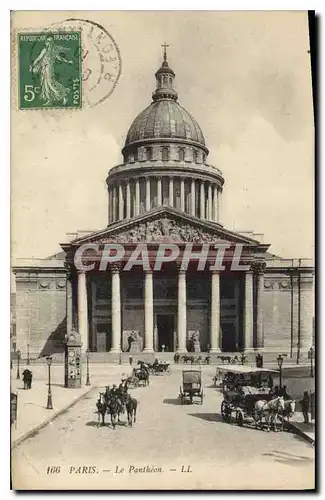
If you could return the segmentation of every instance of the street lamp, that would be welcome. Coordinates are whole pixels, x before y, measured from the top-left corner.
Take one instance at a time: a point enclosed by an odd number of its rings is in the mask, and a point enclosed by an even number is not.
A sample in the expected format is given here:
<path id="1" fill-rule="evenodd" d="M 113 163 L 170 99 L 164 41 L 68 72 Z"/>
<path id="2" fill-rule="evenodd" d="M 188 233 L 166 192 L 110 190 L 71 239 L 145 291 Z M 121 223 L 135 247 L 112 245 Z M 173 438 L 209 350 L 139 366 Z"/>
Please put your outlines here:
<path id="1" fill-rule="evenodd" d="M 46 409 L 53 409 L 52 401 L 51 386 L 51 370 L 52 358 L 53 357 L 49 356 L 45 358 L 48 366 L 48 389 L 47 404 Z"/>
<path id="2" fill-rule="evenodd" d="M 20 350 L 15 351 L 17 352 L 17 377 L 16 375 L 17 380 L 20 379 L 20 353 L 21 355 Z"/>
<path id="3" fill-rule="evenodd" d="M 89 360 L 90 352 L 88 348 L 86 351 L 86 361 L 87 365 L 86 382 L 86 386 L 90 386 L 89 368 Z"/>
<path id="4" fill-rule="evenodd" d="M 240 360 L 242 365 L 244 365 L 246 357 L 243 351 L 242 353 L 241 351 L 240 356 Z"/>
<path id="5" fill-rule="evenodd" d="M 31 364 L 30 363 L 30 357 L 29 348 L 29 344 L 27 344 L 27 365 Z"/>
<path id="6" fill-rule="evenodd" d="M 282 387 L 282 370 L 283 360 L 284 360 L 282 355 L 279 354 L 277 358 L 277 361 L 279 369 L 279 384 L 280 390 Z"/>
<path id="7" fill-rule="evenodd" d="M 314 372 L 313 363 L 314 351 L 313 347 L 311 347 L 308 352 L 308 356 L 310 359 L 310 377 L 314 378 Z"/>

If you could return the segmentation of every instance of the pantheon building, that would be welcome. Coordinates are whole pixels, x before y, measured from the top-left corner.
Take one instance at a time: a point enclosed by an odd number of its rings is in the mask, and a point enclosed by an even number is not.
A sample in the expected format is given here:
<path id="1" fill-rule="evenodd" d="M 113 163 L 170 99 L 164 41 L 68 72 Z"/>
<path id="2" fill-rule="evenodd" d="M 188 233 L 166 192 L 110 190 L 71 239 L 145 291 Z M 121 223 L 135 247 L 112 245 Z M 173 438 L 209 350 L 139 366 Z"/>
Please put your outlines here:
<path id="1" fill-rule="evenodd" d="M 234 232 L 223 226 L 220 208 L 225 182 L 222 172 L 208 162 L 209 151 L 199 124 L 180 103 L 174 85 L 175 74 L 169 65 L 165 51 L 162 64 L 156 73 L 156 86 L 152 95 L 152 102 L 136 117 L 128 130 L 122 152 L 123 163 L 110 169 L 106 180 L 108 196 L 108 224 L 102 231 L 73 233 L 69 242 L 61 244 L 62 252 L 43 260 L 20 260 L 14 268 L 16 287 L 15 329 L 12 339 L 13 348 L 21 351 L 23 359 L 28 349 L 32 359 L 52 352 L 62 356 L 66 334 L 73 329 L 80 333 L 84 349 L 92 351 L 92 359 L 112 361 L 127 358 L 130 351 L 141 358 L 153 357 L 157 353 L 168 358 L 173 352 L 210 351 L 213 359 L 222 353 L 245 352 L 252 357 L 255 350 L 273 358 L 279 351 L 293 357 L 305 357 L 313 342 L 313 263 L 305 259 L 283 259 L 270 253 L 261 234 Z M 220 270 L 211 270 L 217 255 L 209 249 L 205 266 L 198 266 L 198 260 L 192 259 L 184 271 L 178 259 L 165 263 L 158 272 L 153 265 L 161 243 L 172 243 L 178 247 L 180 257 L 189 243 L 193 244 L 191 252 L 199 254 L 209 243 L 209 248 L 219 244 L 234 248 L 239 245 L 245 270 L 234 270 L 227 264 Z M 76 268 L 74 256 L 83 245 L 96 245 L 100 248 L 108 244 L 121 244 L 125 251 L 123 259 L 109 264 L 104 271 L 97 266 L 87 271 Z M 149 258 L 149 268 L 143 269 L 138 265 L 126 270 L 125 262 L 139 244 L 145 244 Z"/>

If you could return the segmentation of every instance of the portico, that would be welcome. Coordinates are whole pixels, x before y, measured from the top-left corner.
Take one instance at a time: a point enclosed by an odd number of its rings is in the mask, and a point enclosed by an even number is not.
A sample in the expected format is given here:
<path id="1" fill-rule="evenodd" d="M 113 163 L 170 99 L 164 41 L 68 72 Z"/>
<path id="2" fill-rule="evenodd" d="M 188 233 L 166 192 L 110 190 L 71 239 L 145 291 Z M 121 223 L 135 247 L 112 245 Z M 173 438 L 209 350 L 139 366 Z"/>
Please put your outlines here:
<path id="1" fill-rule="evenodd" d="M 256 241 L 232 233 L 229 249 L 234 241 L 243 245 L 242 265 L 246 263 L 247 271 L 232 271 L 229 251 L 220 269 L 216 265 L 216 245 L 222 241 L 226 247 L 231 235 L 222 228 L 214 229 L 213 238 L 208 221 L 200 221 L 200 226 L 186 215 L 181 215 L 168 206 L 134 221 L 123 221 L 117 230 L 109 229 L 72 242 L 64 246 L 71 271 L 70 283 L 75 299 L 67 301 L 67 316 L 74 319 L 74 327 L 80 331 L 84 346 L 95 352 L 102 351 L 116 353 L 129 351 L 127 338 L 133 331 L 137 335 L 139 352 L 151 353 L 163 350 L 184 353 L 190 349 L 190 339 L 193 332 L 198 331 L 201 350 L 213 353 L 245 350 L 249 351 L 255 348 L 263 349 L 263 317 L 262 310 L 264 286 L 263 279 L 265 246 Z M 87 265 L 92 261 L 94 269 L 82 271 L 75 269 L 73 256 L 82 245 L 99 246 L 121 242 L 124 249 L 124 257 L 118 262 L 110 263 L 104 271 L 97 261 L 99 255 L 93 254 Z M 171 238 L 179 251 L 179 257 L 173 262 L 165 262 L 158 271 L 155 265 L 160 243 Z M 126 264 L 138 242 L 147 247 L 149 268 Z M 199 233 L 202 243 L 193 243 L 192 255 L 197 258 L 190 260 L 187 270 L 182 268 L 184 253 L 189 240 L 195 240 Z M 204 267 L 199 258 L 207 241 L 211 242 Z M 161 226 L 165 234 L 161 235 Z"/>

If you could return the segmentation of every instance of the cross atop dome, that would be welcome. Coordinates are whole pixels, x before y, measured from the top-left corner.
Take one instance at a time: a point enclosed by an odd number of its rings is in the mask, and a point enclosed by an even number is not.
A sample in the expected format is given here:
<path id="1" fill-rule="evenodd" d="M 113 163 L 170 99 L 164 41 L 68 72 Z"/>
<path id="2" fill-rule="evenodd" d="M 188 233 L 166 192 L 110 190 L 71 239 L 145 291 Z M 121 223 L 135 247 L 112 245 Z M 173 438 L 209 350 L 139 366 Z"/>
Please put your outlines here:
<path id="1" fill-rule="evenodd" d="M 162 43 L 162 47 L 164 48 L 164 61 L 167 61 L 167 50 L 165 49 L 169 48 L 169 46 L 165 41 L 163 45 Z"/>

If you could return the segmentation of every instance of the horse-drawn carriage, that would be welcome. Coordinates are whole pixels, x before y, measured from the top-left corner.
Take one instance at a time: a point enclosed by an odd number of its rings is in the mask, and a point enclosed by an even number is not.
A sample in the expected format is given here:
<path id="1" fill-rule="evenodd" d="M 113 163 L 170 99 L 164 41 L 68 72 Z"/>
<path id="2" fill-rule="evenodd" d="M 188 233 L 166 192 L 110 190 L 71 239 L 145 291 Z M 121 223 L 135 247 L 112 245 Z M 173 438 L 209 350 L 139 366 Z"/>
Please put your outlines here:
<path id="1" fill-rule="evenodd" d="M 149 372 L 154 375 L 163 375 L 165 374 L 170 375 L 171 373 L 170 364 L 166 362 L 164 362 L 158 361 L 158 362 L 153 364 L 149 366 Z"/>
<path id="2" fill-rule="evenodd" d="M 224 398 L 221 405 L 221 415 L 224 421 L 231 422 L 233 415 L 237 424 L 241 426 L 246 422 L 254 423 L 256 427 L 263 424 L 262 419 L 265 418 L 268 430 L 270 430 L 270 424 L 274 422 L 274 428 L 276 428 L 276 421 L 278 416 L 281 416 L 283 422 L 285 407 L 284 397 L 273 394 L 273 375 L 279 373 L 274 370 L 244 366 L 220 366 L 216 369 L 224 375 L 222 383 L 222 389 Z"/>
<path id="3" fill-rule="evenodd" d="M 202 404 L 204 395 L 203 390 L 202 373 L 200 369 L 183 369 L 182 374 L 182 383 L 180 387 L 180 392 L 179 396 L 181 404 L 185 404 L 186 398 L 188 398 L 192 404 L 194 397 L 200 398 L 200 404 Z"/>

